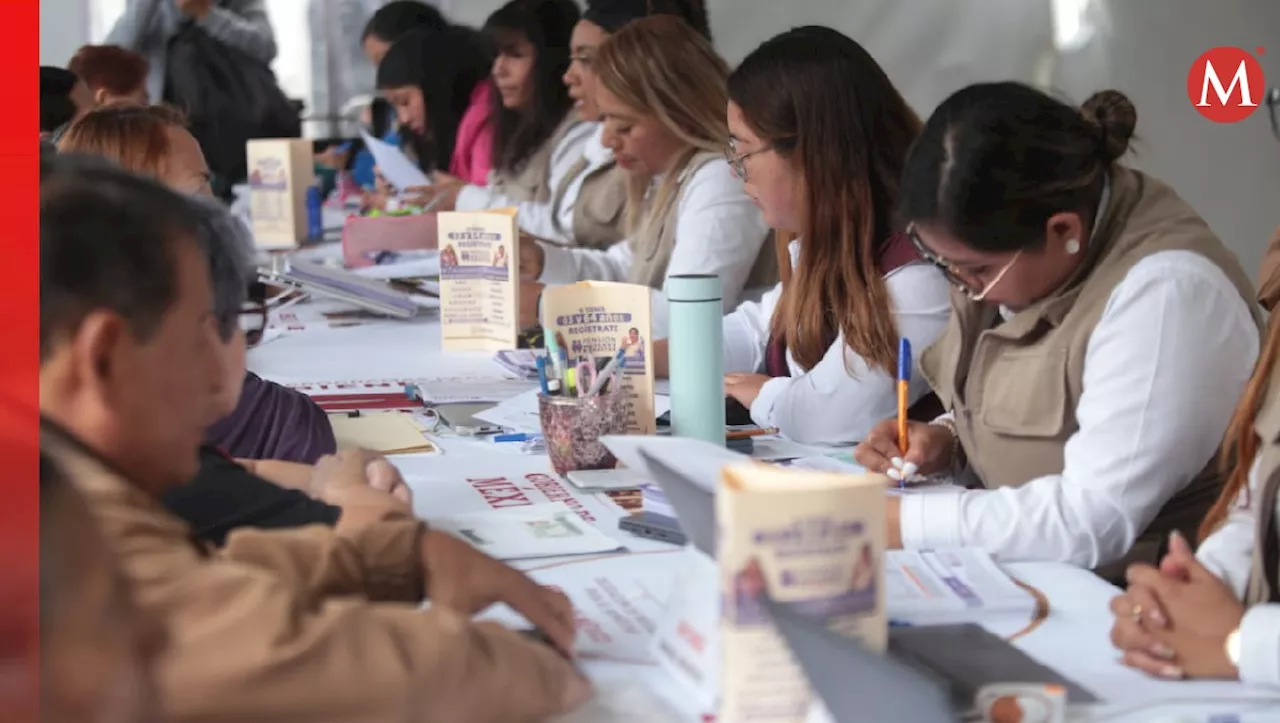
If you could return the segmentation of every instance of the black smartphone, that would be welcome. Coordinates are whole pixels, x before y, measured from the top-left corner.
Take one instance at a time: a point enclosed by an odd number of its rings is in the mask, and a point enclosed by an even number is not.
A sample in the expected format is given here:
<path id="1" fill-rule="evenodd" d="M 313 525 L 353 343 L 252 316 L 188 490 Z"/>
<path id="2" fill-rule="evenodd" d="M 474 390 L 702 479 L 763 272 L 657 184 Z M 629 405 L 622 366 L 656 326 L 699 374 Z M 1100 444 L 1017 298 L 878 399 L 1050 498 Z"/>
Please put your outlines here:
<path id="1" fill-rule="evenodd" d="M 750 415 L 750 410 L 743 405 L 734 398 L 725 396 L 725 414 L 726 426 L 751 426 L 755 424 Z M 670 411 L 657 418 L 657 426 L 670 427 Z"/>
<path id="2" fill-rule="evenodd" d="M 688 539 L 679 526 L 679 522 L 675 518 L 650 512 L 639 512 L 623 518 L 619 521 L 619 528 L 632 534 L 677 545 L 683 545 L 687 543 Z"/>

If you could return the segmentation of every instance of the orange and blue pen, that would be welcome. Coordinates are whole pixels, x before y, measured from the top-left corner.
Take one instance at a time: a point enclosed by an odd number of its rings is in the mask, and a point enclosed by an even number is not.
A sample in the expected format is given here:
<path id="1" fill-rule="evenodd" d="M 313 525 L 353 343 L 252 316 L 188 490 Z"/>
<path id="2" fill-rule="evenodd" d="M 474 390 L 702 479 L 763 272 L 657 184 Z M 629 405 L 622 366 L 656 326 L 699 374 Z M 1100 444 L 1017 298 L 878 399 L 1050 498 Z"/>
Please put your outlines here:
<path id="1" fill-rule="evenodd" d="M 906 338 L 902 338 L 899 345 L 897 378 L 898 444 L 900 451 L 904 457 L 908 451 L 908 395 L 911 378 L 912 363 L 910 342 Z"/>

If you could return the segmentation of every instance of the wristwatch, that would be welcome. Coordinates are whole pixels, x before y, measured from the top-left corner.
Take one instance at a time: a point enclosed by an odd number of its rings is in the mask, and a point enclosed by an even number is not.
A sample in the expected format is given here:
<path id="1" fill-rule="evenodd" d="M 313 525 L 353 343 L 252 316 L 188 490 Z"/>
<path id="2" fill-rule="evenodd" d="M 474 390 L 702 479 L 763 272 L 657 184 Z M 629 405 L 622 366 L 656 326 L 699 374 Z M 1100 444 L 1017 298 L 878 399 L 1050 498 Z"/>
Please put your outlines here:
<path id="1" fill-rule="evenodd" d="M 1239 669 L 1241 653 L 1241 636 L 1240 628 L 1238 627 L 1227 636 L 1225 643 L 1225 649 L 1226 657 L 1233 667 Z"/>

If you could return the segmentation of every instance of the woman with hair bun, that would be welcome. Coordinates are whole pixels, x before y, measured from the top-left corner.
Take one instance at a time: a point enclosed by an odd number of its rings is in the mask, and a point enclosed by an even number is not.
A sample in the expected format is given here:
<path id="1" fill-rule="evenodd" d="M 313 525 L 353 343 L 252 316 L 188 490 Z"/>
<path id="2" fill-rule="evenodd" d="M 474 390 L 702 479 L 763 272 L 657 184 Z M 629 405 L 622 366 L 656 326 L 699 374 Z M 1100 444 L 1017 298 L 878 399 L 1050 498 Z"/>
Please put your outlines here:
<path id="1" fill-rule="evenodd" d="M 903 547 L 980 546 L 1001 560 L 1060 561 L 1088 567 L 1115 581 L 1130 561 L 1158 562 L 1173 530 L 1190 538 L 1223 487 L 1216 452 L 1258 354 L 1260 318 L 1249 276 L 1194 210 L 1165 183 L 1120 164 L 1136 126 L 1135 106 L 1118 91 L 1098 92 L 1080 110 L 1020 83 L 973 85 L 954 94 L 935 111 L 907 159 L 899 206 L 918 251 L 950 277 L 953 317 L 941 339 L 921 355 L 921 370 L 949 412 L 930 423 L 911 423 L 906 453 L 898 449 L 893 422 L 879 424 L 855 452 L 870 470 L 930 474 L 951 471 L 969 488 L 957 495 L 890 497 L 890 542 Z"/>

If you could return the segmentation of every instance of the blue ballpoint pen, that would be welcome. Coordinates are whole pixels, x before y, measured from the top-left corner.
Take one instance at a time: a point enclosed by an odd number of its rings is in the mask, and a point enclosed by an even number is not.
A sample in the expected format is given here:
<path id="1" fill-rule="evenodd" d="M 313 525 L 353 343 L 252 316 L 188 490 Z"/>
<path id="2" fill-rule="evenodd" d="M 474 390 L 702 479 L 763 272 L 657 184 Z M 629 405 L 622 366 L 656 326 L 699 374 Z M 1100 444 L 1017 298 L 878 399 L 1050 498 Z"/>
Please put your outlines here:
<path id="1" fill-rule="evenodd" d="M 536 366 L 538 374 L 541 392 L 545 396 L 549 396 L 550 392 L 548 384 L 547 363 L 547 357 L 540 355 L 536 359 Z"/>

